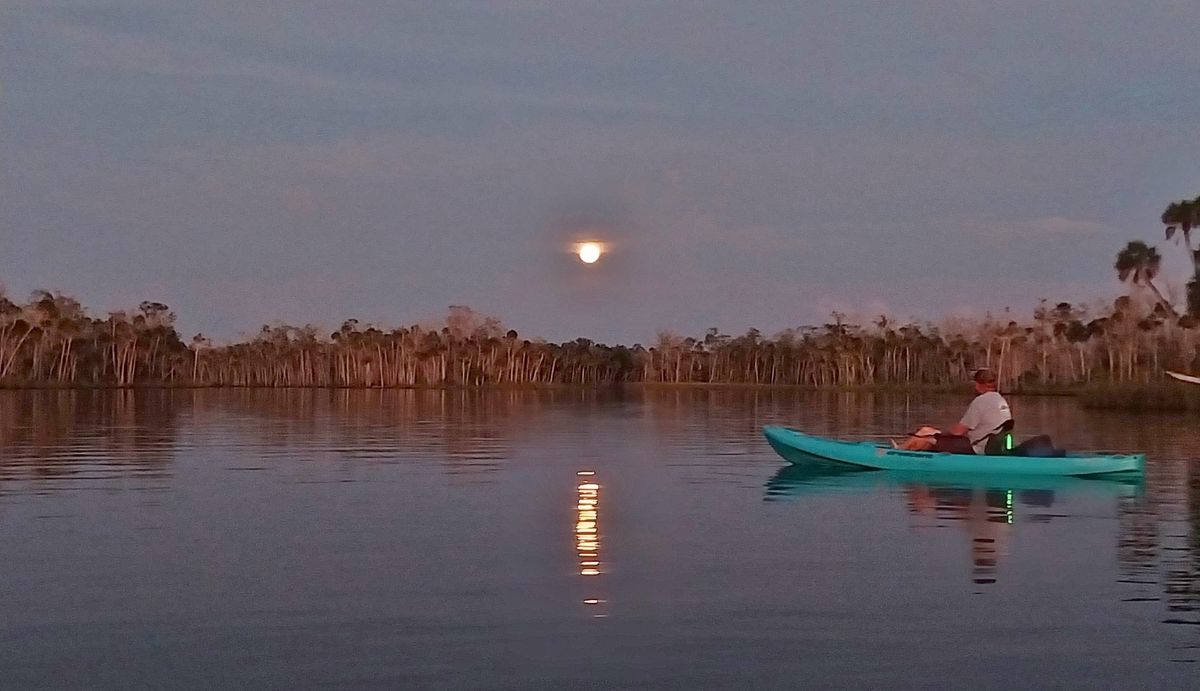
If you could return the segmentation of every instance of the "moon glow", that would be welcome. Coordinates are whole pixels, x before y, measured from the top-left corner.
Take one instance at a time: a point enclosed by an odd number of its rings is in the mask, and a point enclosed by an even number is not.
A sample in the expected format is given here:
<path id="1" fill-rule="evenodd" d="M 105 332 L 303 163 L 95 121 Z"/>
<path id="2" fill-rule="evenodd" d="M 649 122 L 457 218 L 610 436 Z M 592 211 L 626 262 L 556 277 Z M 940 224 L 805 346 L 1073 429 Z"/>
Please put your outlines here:
<path id="1" fill-rule="evenodd" d="M 599 259 L 603 251 L 600 243 L 591 242 L 581 243 L 578 249 L 578 255 L 580 260 L 586 264 L 593 264 Z"/>

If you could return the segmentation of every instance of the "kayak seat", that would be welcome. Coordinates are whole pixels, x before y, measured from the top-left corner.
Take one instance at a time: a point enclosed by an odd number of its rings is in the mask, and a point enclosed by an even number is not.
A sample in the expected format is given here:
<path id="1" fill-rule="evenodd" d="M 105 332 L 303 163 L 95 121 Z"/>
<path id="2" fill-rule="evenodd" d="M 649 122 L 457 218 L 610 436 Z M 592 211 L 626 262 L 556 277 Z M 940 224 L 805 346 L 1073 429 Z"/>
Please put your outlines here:
<path id="1" fill-rule="evenodd" d="M 984 454 L 990 456 L 999 456 L 1014 455 L 1014 448 L 1012 431 L 1015 425 L 1014 420 L 1010 419 L 1005 422 L 995 431 L 987 437 Z"/>

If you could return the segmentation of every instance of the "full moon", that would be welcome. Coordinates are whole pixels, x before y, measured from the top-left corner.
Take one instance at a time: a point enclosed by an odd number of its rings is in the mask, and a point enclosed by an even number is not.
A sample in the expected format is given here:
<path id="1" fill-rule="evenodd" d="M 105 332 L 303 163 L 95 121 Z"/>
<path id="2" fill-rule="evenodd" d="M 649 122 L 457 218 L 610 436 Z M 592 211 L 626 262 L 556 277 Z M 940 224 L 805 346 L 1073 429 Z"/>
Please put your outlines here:
<path id="1" fill-rule="evenodd" d="M 590 242 L 581 244 L 578 251 L 578 255 L 581 261 L 587 264 L 595 263 L 600 257 L 602 253 L 602 247 L 597 243 Z"/>

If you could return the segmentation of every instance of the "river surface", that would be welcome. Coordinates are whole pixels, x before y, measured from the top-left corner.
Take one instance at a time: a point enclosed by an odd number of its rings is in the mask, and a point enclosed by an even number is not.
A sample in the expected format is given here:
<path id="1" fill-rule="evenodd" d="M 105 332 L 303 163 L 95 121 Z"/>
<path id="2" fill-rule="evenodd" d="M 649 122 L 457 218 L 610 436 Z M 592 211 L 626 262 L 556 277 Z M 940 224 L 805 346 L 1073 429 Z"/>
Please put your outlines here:
<path id="1" fill-rule="evenodd" d="M 858 438 L 894 434 L 927 422 L 949 426 L 970 400 L 965 397 L 810 393 L 787 390 L 652 389 L 617 391 L 252 391 L 0 392 L 0 686 L 7 688 L 549 688 L 1104 687 L 1198 688 L 1200 674 L 1200 420 L 1176 416 L 1087 412 L 1063 398 L 1013 398 L 1019 433 L 1046 432 L 1067 447 L 1145 452 L 1150 457 L 1144 483 L 1050 480 L 953 485 L 873 474 L 819 475 L 788 467 L 760 437 L 763 424 L 786 424 L 819 434 Z"/>

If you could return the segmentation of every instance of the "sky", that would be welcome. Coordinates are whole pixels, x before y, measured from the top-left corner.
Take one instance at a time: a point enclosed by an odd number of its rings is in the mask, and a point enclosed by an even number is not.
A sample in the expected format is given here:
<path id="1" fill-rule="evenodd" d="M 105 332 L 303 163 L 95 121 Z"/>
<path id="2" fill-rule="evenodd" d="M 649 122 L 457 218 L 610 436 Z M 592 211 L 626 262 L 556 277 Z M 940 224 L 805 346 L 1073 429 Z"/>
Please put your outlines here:
<path id="1" fill-rule="evenodd" d="M 753 327 L 765 332 L 827 321 L 831 312 L 931 319 L 1007 308 L 1027 316 L 1040 299 L 1092 302 L 1120 294 L 1112 259 L 1128 239 L 1163 242 L 1159 216 L 1168 201 L 1200 194 L 1199 4 L 1192 0 L 954 0 L 761 2 L 581 0 L 434 1 L 5 0 L 0 5 L 0 284 L 19 298 L 40 287 L 73 295 L 98 313 L 161 300 L 178 312 L 180 331 L 230 339 L 277 321 L 335 327 L 348 317 L 388 326 L 440 320 L 449 305 L 467 305 L 530 337 L 649 343 L 660 329 L 699 336 L 710 326 L 735 335 Z M 567 251 L 581 239 L 603 239 L 611 251 L 587 267 Z M 1182 248 L 1163 243 L 1171 291 L 1186 280 Z"/>

